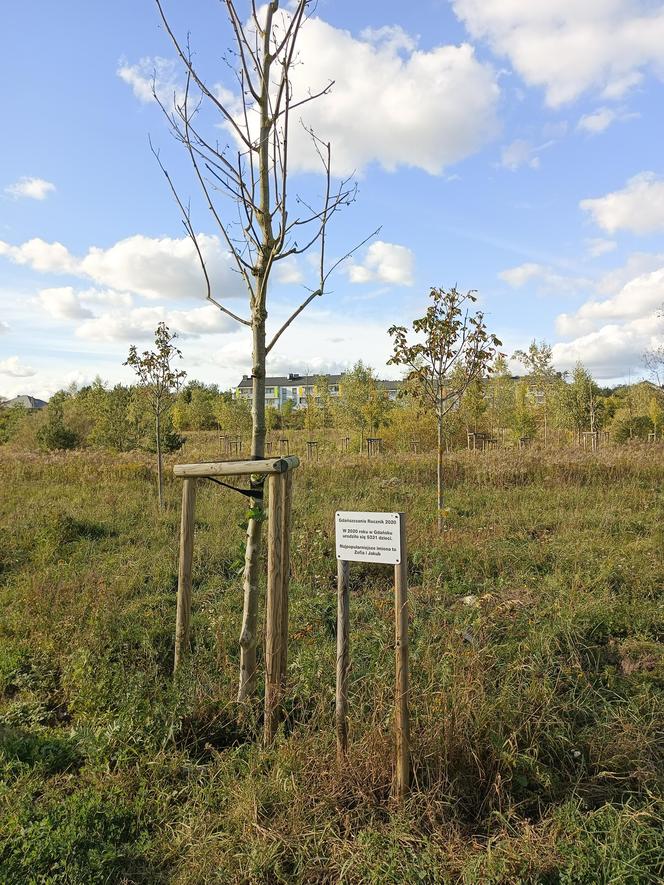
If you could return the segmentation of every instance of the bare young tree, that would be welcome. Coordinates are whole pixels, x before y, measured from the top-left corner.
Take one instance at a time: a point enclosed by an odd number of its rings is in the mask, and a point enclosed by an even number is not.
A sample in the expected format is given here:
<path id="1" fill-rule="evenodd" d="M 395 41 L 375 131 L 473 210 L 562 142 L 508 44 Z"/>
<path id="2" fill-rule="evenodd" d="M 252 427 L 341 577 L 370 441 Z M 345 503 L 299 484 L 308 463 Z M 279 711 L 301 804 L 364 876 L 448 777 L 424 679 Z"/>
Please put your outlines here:
<path id="1" fill-rule="evenodd" d="M 491 371 L 491 364 L 502 342 L 487 330 L 482 311 L 470 313 L 470 306 L 477 300 L 473 292 L 462 294 L 454 287 L 448 291 L 441 288 L 432 288 L 430 292 L 431 303 L 424 316 L 411 322 L 416 339 L 412 344 L 408 340 L 408 330 L 402 326 L 392 326 L 388 331 L 394 340 L 394 352 L 388 363 L 403 366 L 408 370 L 406 391 L 420 400 L 422 407 L 435 413 L 437 426 L 437 530 L 442 531 L 444 521 L 443 502 L 443 428 L 445 416 L 457 406 L 469 385 Z"/>
<path id="2" fill-rule="evenodd" d="M 192 219 L 190 204 L 181 197 L 156 148 L 152 148 L 177 203 L 200 264 L 207 300 L 229 317 L 252 332 L 252 459 L 265 457 L 265 389 L 266 359 L 286 330 L 313 300 L 324 295 L 331 272 L 370 238 L 365 239 L 342 257 L 328 263 L 326 244 L 328 226 L 335 213 L 355 200 L 357 186 L 350 177 L 333 182 L 330 145 L 309 129 L 305 129 L 321 163 L 322 192 L 316 204 L 307 196 L 291 193 L 289 167 L 292 128 L 302 106 L 328 93 L 334 83 L 323 84 L 317 92 L 294 95 L 292 73 L 298 62 L 297 41 L 315 0 L 297 0 L 280 13 L 278 0 L 260 6 L 251 0 L 245 20 L 233 0 L 221 0 L 230 24 L 233 45 L 225 59 L 236 82 L 235 94 L 230 98 L 200 74 L 187 37 L 183 42 L 173 31 L 161 0 L 155 0 L 159 14 L 185 72 L 184 93 L 174 96 L 171 107 L 153 90 L 173 134 L 188 155 L 195 181 L 217 229 L 246 288 L 249 308 L 248 317 L 233 312 L 223 302 L 224 293 L 216 293 Z M 247 529 L 240 673 L 238 700 L 244 700 L 255 688 L 263 480 L 252 476 L 251 485 L 257 496 L 251 499 L 251 518 Z M 314 248 L 318 250 L 318 283 L 277 329 L 267 332 L 269 282 L 278 262 Z M 219 132 L 228 134 L 227 143 L 218 143 Z"/>

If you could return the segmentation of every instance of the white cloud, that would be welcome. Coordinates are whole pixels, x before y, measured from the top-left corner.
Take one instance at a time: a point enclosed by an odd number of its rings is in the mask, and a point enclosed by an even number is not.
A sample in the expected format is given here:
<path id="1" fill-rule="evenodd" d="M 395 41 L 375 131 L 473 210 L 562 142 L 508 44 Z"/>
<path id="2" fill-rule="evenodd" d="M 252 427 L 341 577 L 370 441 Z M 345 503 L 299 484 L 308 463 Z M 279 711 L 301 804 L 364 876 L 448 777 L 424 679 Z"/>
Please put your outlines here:
<path id="1" fill-rule="evenodd" d="M 313 356 L 302 362 L 296 357 L 285 355 L 268 358 L 267 372 L 271 375 L 286 375 L 295 372 L 312 379 L 318 375 L 331 373 L 340 374 L 348 368 L 347 363 L 321 356 Z"/>
<path id="2" fill-rule="evenodd" d="M 189 238 L 152 238 L 141 235 L 136 235 L 120 241 L 107 249 L 92 247 L 80 263 L 80 271 L 101 285 L 138 294 L 150 299 L 200 297 L 204 295 L 203 277 L 193 244 Z M 220 301 L 245 295 L 246 291 L 239 275 L 231 269 L 229 253 L 222 247 L 219 237 L 201 234 L 198 239 L 212 284 L 213 295 Z"/>
<path id="3" fill-rule="evenodd" d="M 237 324 L 213 305 L 204 305 L 206 306 L 184 311 L 169 311 L 166 320 L 168 325 L 182 336 L 197 337 L 207 334 L 225 334 L 237 330 Z"/>
<path id="4" fill-rule="evenodd" d="M 133 301 L 131 294 L 110 289 L 102 290 L 92 288 L 79 291 L 78 296 L 85 304 L 109 306 L 116 309 L 121 307 L 126 308 L 132 307 Z"/>
<path id="5" fill-rule="evenodd" d="M 391 343 L 386 331 L 387 321 L 349 313 L 341 314 L 328 310 L 321 306 L 306 313 L 287 330 L 270 356 L 268 367 L 270 374 L 285 374 L 289 372 L 309 372 L 312 376 L 324 371 L 342 371 L 352 366 L 360 357 L 375 369 L 380 377 L 394 376 L 395 370 L 384 365 L 391 354 Z M 251 355 L 249 334 L 241 331 L 221 339 L 208 359 L 207 366 L 198 371 L 198 375 L 206 375 L 222 384 L 238 384 L 242 374 L 250 371 Z M 278 328 L 283 318 L 275 314 L 272 318 L 274 327 Z"/>
<path id="6" fill-rule="evenodd" d="M 172 107 L 174 96 L 178 102 L 182 100 L 183 88 L 178 79 L 178 68 L 176 62 L 172 59 L 157 56 L 141 58 L 137 64 L 129 65 L 125 59 L 121 61 L 116 72 L 118 77 L 131 87 L 134 95 L 140 101 L 146 103 L 154 101 L 153 88 L 161 102 L 168 107 Z"/>
<path id="7" fill-rule="evenodd" d="M 528 262 L 513 268 L 507 269 L 497 275 L 511 286 L 516 288 L 520 287 L 530 280 L 541 276 L 544 270 L 543 266 L 538 263 Z"/>
<path id="8" fill-rule="evenodd" d="M 9 324 L 4 321 L 0 320 L 0 334 L 6 334 L 10 331 L 10 327 Z"/>
<path id="9" fill-rule="evenodd" d="M 87 289 L 77 291 L 71 286 L 43 288 L 39 291 L 33 301 L 41 310 L 56 319 L 67 320 L 94 319 L 95 315 L 93 308 L 97 306 L 106 306 L 117 310 L 121 308 L 127 309 L 132 307 L 133 301 L 131 294 L 110 290 Z"/>
<path id="10" fill-rule="evenodd" d="M 19 246 L 13 246 L 0 241 L 0 253 L 16 264 L 27 265 L 38 271 L 68 274 L 90 278 L 98 285 L 125 292 L 131 292 L 150 299 L 203 297 L 205 293 L 202 273 L 194 247 L 189 238 L 150 238 L 139 234 L 119 241 L 107 249 L 92 246 L 82 259 L 75 258 L 61 243 L 47 243 L 40 239 L 33 239 Z M 219 301 L 247 294 L 241 279 L 231 266 L 231 259 L 218 237 L 201 234 L 198 238 L 212 284 L 213 294 Z"/>
<path id="11" fill-rule="evenodd" d="M 15 198 L 29 198 L 39 200 L 44 200 L 48 195 L 56 189 L 54 184 L 41 178 L 31 177 L 22 177 L 16 182 L 6 187 L 5 192 Z"/>
<path id="12" fill-rule="evenodd" d="M 539 168 L 540 162 L 539 158 L 535 155 L 536 149 L 527 141 L 518 139 L 503 148 L 501 154 L 501 165 L 511 171 L 515 171 L 522 166 L 526 165 L 531 168 L 535 169 Z"/>
<path id="13" fill-rule="evenodd" d="M 660 4 L 644 0 L 551 0 L 547 2 L 524 2 L 520 0 L 453 0 L 453 8 L 474 38 L 487 40 L 496 53 L 507 57 L 527 84 L 544 88 L 548 105 L 555 107 L 573 100 L 588 90 L 597 90 L 607 99 L 619 98 L 636 85 L 647 70 L 662 76 L 664 69 L 662 50 L 664 43 L 664 10 Z"/>
<path id="14" fill-rule="evenodd" d="M 606 274 L 595 283 L 595 293 L 573 313 L 564 313 L 557 316 L 556 325 L 559 334 L 572 340 L 557 343 L 554 348 L 554 358 L 559 368 L 570 369 L 579 358 L 600 378 L 617 378 L 642 365 L 642 356 L 645 350 L 656 346 L 662 339 L 661 323 L 657 320 L 658 313 L 664 302 L 664 255 L 651 255 L 636 253 L 630 257 L 625 265 Z M 608 293 L 608 297 L 597 296 Z"/>
<path id="15" fill-rule="evenodd" d="M 636 118 L 640 114 L 632 113 L 628 113 L 623 109 L 615 109 L 607 107 L 601 107 L 592 113 L 583 116 L 578 120 L 577 128 L 593 135 L 601 133 L 614 123 Z"/>
<path id="16" fill-rule="evenodd" d="M 47 400 L 55 393 L 60 390 L 66 390 L 73 385 L 78 389 L 92 383 L 99 374 L 97 370 L 65 369 L 66 362 L 61 364 L 49 364 L 48 368 L 40 367 L 31 377 L 29 384 L 19 378 L 2 382 L 4 391 L 11 396 L 27 394 Z M 122 370 L 118 365 L 118 370 L 115 374 L 115 379 L 120 382 L 122 375 Z M 121 380 L 131 380 L 128 377 Z"/>
<path id="17" fill-rule="evenodd" d="M 360 35 L 362 39 L 370 43 L 387 48 L 396 52 L 403 51 L 406 53 L 411 53 L 416 49 L 417 41 L 400 26 L 394 25 L 392 26 L 384 26 L 377 28 L 368 27 L 363 30 Z"/>
<path id="18" fill-rule="evenodd" d="M 391 285 L 411 286 L 413 282 L 414 260 L 413 252 L 405 246 L 384 242 L 379 240 L 369 245 L 362 264 L 350 263 L 347 268 L 351 283 L 381 282 Z"/>
<path id="19" fill-rule="evenodd" d="M 303 28 L 297 45 L 301 63 L 293 72 L 294 94 L 302 96 L 335 80 L 330 94 L 302 108 L 303 119 L 325 140 L 331 141 L 334 171 L 338 174 L 348 174 L 376 162 L 391 172 L 400 166 L 418 167 L 432 174 L 439 174 L 448 166 L 475 152 L 497 132 L 496 113 L 499 91 L 494 70 L 478 61 L 470 45 L 439 45 L 427 51 L 416 49 L 415 41 L 398 28 L 377 29 L 361 40 L 316 18 L 311 18 Z M 291 129 L 291 156 L 295 168 L 318 171 L 320 165 L 305 133 L 298 127 Z"/>
<path id="20" fill-rule="evenodd" d="M 587 300 L 573 315 L 561 314 L 557 319 L 557 327 L 559 332 L 564 335 L 576 334 L 590 330 L 602 323 L 614 320 L 628 320 L 653 318 L 657 309 L 664 301 L 664 266 L 656 271 L 638 276 L 627 283 L 614 295 L 603 300 L 595 299 Z"/>
<path id="21" fill-rule="evenodd" d="M 548 266 L 536 263 L 528 262 L 510 269 L 505 270 L 499 273 L 499 277 L 505 281 L 514 288 L 520 288 L 528 282 L 534 281 L 537 291 L 544 294 L 572 295 L 593 285 L 591 281 L 584 277 L 561 274 Z"/>
<path id="22" fill-rule="evenodd" d="M 76 319 L 93 317 L 92 311 L 82 305 L 79 297 L 71 286 L 42 289 L 38 294 L 36 299 L 39 306 L 50 315 L 57 319 Z"/>
<path id="23" fill-rule="evenodd" d="M 628 180 L 624 188 L 599 198 L 585 199 L 580 202 L 580 207 L 591 214 L 596 224 L 610 234 L 620 230 L 627 230 L 637 234 L 647 234 L 664 230 L 664 177 L 659 177 L 653 172 L 642 172 Z"/>
<path id="24" fill-rule="evenodd" d="M 304 275 L 295 257 L 291 256 L 278 262 L 273 271 L 275 281 L 283 285 L 296 284 L 304 283 Z"/>
<path id="25" fill-rule="evenodd" d="M 631 320 L 625 323 L 612 323 L 604 325 L 597 330 L 580 335 L 569 342 L 559 342 L 553 345 L 552 352 L 553 362 L 559 370 L 570 371 L 579 359 L 599 379 L 616 379 L 627 374 L 631 370 L 642 367 L 644 350 L 656 345 L 653 319 L 648 317 Z"/>
<path id="26" fill-rule="evenodd" d="M 35 369 L 27 365 L 21 364 L 18 356 L 12 356 L 3 361 L 0 362 L 0 374 L 4 374 L 13 377 L 30 377 L 35 375 L 36 373 Z"/>
<path id="27" fill-rule="evenodd" d="M 593 238 L 586 240 L 586 252 L 591 258 L 599 257 L 612 251 L 615 250 L 617 244 L 615 241 L 602 238 Z"/>
<path id="28" fill-rule="evenodd" d="M 0 256 L 5 256 L 14 263 L 20 265 L 27 265 L 40 272 L 49 273 L 75 273 L 77 269 L 76 259 L 71 255 L 65 246 L 58 242 L 48 243 L 39 238 L 34 238 L 18 246 L 13 246 L 0 240 Z"/>
<path id="29" fill-rule="evenodd" d="M 624 265 L 613 269 L 602 275 L 596 286 L 598 293 L 604 295 L 611 295 L 616 293 L 632 280 L 641 275 L 650 273 L 664 267 L 664 253 L 653 253 L 635 252 L 630 255 Z"/>
<path id="30" fill-rule="evenodd" d="M 361 171 L 374 162 L 391 171 L 400 166 L 417 167 L 438 175 L 448 166 L 479 150 L 497 131 L 497 106 L 499 95 L 496 74 L 490 65 L 478 61 L 470 44 L 436 46 L 428 50 L 417 49 L 417 40 L 395 25 L 364 30 L 358 38 L 313 16 L 302 26 L 297 45 L 299 63 L 291 70 L 295 102 L 335 81 L 330 93 L 301 107 L 297 113 L 321 138 L 332 143 L 333 171 L 339 176 Z M 157 89 L 170 100 L 174 89 L 178 89 L 172 64 L 164 59 L 143 59 L 136 65 L 121 64 L 117 72 L 142 102 L 151 99 L 153 69 L 157 69 Z M 318 172 L 321 164 L 303 127 L 293 125 L 288 135 L 291 169 Z M 236 98 L 217 84 L 215 88 L 242 120 Z"/>
<path id="31" fill-rule="evenodd" d="M 643 352 L 657 343 L 657 312 L 664 302 L 664 255 L 634 253 L 624 265 L 594 279 L 562 275 L 544 265 L 530 262 L 502 272 L 499 276 L 516 288 L 532 283 L 538 291 L 569 295 L 587 292 L 590 297 L 573 313 L 560 313 L 555 321 L 558 334 L 571 340 L 558 342 L 554 348 L 554 362 L 559 369 L 569 370 L 579 359 L 600 378 L 615 379 L 641 364 Z"/>
<path id="32" fill-rule="evenodd" d="M 75 333 L 77 337 L 91 341 L 131 341 L 151 339 L 159 322 L 164 321 L 171 330 L 183 338 L 189 337 L 194 338 L 202 335 L 227 333 L 237 329 L 237 324 L 211 304 L 189 310 L 168 310 L 162 306 L 132 308 L 128 311 L 110 311 L 86 320 L 78 326 Z"/>

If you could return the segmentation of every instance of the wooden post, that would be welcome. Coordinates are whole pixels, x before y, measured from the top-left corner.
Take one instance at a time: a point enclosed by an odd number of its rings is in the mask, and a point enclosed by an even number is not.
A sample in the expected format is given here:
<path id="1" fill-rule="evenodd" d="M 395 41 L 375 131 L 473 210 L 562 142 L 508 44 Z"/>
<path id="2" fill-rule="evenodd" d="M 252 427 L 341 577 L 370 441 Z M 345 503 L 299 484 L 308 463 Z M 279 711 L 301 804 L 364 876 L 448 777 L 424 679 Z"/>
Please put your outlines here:
<path id="1" fill-rule="evenodd" d="M 197 480 L 193 478 L 185 478 L 183 482 L 180 539 L 180 553 L 178 583 L 175 645 L 174 672 L 178 669 L 183 657 L 189 651 L 189 640 L 191 605 L 193 552 L 195 509 L 196 489 Z"/>
<path id="2" fill-rule="evenodd" d="M 408 707 L 409 693 L 408 638 L 408 580 L 405 514 L 400 512 L 400 562 L 395 565 L 395 656 L 396 660 L 395 705 L 395 737 L 396 761 L 394 789 L 397 800 L 402 801 L 409 791 L 410 781 L 410 752 L 409 711 Z"/>
<path id="3" fill-rule="evenodd" d="M 336 723 L 337 758 L 339 765 L 343 764 L 347 753 L 348 737 L 348 726 L 347 721 L 348 699 L 349 645 L 349 562 L 344 560 L 338 560 L 338 576 L 337 589 L 338 593 L 337 620 L 336 698 L 336 709 L 335 713 Z"/>
<path id="4" fill-rule="evenodd" d="M 292 493 L 293 472 L 289 470 L 279 476 L 283 484 L 282 519 L 281 554 L 282 576 L 281 644 L 281 677 L 282 689 L 285 683 L 288 659 L 289 607 L 290 555 L 290 544 Z"/>
<path id="5" fill-rule="evenodd" d="M 281 695 L 282 663 L 281 644 L 283 620 L 283 607 L 282 603 L 283 589 L 282 544 L 284 485 L 280 475 L 271 475 L 269 479 L 268 524 L 268 564 L 266 606 L 265 667 L 264 745 L 271 744 L 275 736 L 279 718 L 279 707 Z"/>

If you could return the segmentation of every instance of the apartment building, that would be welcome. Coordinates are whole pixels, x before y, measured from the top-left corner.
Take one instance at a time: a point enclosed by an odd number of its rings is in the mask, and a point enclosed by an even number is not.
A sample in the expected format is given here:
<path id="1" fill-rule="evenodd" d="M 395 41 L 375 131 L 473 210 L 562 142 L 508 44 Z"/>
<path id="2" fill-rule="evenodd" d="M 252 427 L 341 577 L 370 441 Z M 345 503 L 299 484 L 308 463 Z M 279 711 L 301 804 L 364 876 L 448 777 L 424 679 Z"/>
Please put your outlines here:
<path id="1" fill-rule="evenodd" d="M 278 408 L 282 406 L 287 402 L 292 402 L 295 407 L 306 407 L 307 399 L 316 396 L 316 381 L 321 378 L 326 379 L 331 398 L 339 397 L 340 386 L 343 380 L 343 374 L 304 375 L 296 373 L 291 373 L 286 376 L 266 376 L 265 399 L 266 405 Z M 235 395 L 251 400 L 252 396 L 252 379 L 245 374 L 235 390 Z M 377 385 L 386 390 L 389 400 L 395 400 L 402 382 L 393 380 L 378 380 Z"/>

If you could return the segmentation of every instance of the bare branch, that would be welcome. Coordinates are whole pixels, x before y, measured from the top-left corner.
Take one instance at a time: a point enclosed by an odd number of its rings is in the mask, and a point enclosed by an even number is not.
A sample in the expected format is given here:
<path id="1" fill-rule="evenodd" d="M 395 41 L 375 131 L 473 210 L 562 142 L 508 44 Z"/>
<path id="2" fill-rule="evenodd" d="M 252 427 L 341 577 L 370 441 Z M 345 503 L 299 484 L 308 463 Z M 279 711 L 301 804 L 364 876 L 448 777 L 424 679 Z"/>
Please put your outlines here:
<path id="1" fill-rule="evenodd" d="M 191 223 L 189 211 L 184 205 L 180 198 L 169 174 L 162 162 L 158 152 L 149 138 L 150 147 L 167 181 L 173 195 L 181 211 L 183 224 L 195 248 L 204 278 L 206 290 L 206 299 L 231 318 L 244 325 L 251 326 L 250 321 L 238 316 L 216 300 L 211 293 L 211 284 L 205 261 L 195 232 Z"/>
<path id="2" fill-rule="evenodd" d="M 310 93 L 304 98 L 290 105 L 289 111 L 291 111 L 325 95 L 329 93 L 336 81 L 332 80 L 322 89 L 316 93 Z M 286 110 L 280 112 L 278 116 L 281 116 Z"/>
<path id="3" fill-rule="evenodd" d="M 249 290 L 253 291 L 252 283 L 247 272 L 252 270 L 251 266 L 244 262 L 236 250 L 211 198 L 205 181 L 200 171 L 191 143 L 189 135 L 189 116 L 187 110 L 188 95 L 190 83 L 190 77 L 188 74 L 183 107 L 186 139 L 185 143 L 197 178 L 207 202 L 210 211 L 222 232 L 239 270 Z"/>
<path id="4" fill-rule="evenodd" d="M 246 37 L 246 35 L 232 0 L 226 0 L 226 5 L 230 22 L 233 29 L 238 47 L 239 48 L 243 71 L 247 81 L 247 86 L 254 100 L 258 102 L 260 100 L 260 96 L 257 90 L 253 85 L 250 72 L 245 55 L 245 48 L 251 59 L 252 64 L 255 70 L 259 70 L 259 63 Z"/>
<path id="5" fill-rule="evenodd" d="M 266 355 L 270 352 L 280 337 L 292 323 L 315 298 L 323 295 L 325 284 L 334 270 L 343 262 L 350 257 L 367 242 L 379 233 L 382 228 L 379 227 L 334 263 L 326 273 L 321 273 L 321 286 L 310 294 L 305 300 L 290 316 L 275 334 L 266 348 Z"/>
<path id="6" fill-rule="evenodd" d="M 266 347 L 266 355 L 269 354 L 276 343 L 281 336 L 292 323 L 315 298 L 323 295 L 323 291 L 317 289 L 311 293 L 308 297 L 290 316 L 273 337 L 270 342 Z"/>
<path id="7" fill-rule="evenodd" d="M 378 226 L 375 230 L 347 252 L 332 265 L 325 274 L 323 280 L 325 284 L 334 270 L 347 260 L 369 241 L 380 233 L 382 226 Z"/>
<path id="8" fill-rule="evenodd" d="M 214 104 L 224 117 L 231 125 L 242 142 L 251 150 L 251 143 L 238 125 L 230 111 L 217 98 L 200 78 L 193 67 L 190 59 L 188 59 L 174 33 L 171 29 L 162 7 L 161 0 L 155 0 L 156 5 L 165 28 L 181 60 L 191 75 L 203 94 Z"/>

